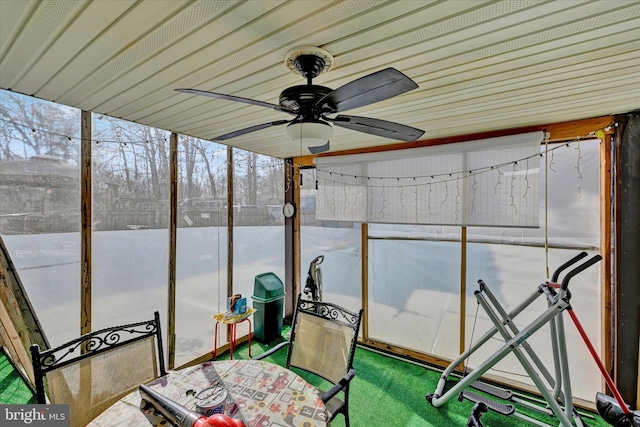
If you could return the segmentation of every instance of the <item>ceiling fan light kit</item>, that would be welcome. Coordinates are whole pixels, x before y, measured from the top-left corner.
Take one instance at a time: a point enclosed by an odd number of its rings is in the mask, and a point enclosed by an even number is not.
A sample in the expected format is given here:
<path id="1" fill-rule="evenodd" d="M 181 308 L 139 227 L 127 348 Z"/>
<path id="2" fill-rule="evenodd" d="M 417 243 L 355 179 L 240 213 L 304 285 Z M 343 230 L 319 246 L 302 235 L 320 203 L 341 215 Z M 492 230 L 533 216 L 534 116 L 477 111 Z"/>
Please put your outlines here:
<path id="1" fill-rule="evenodd" d="M 256 125 L 212 138 L 211 141 L 221 141 L 275 126 L 287 124 L 286 131 L 291 140 L 315 154 L 329 150 L 329 140 L 333 132 L 333 125 L 373 135 L 409 142 L 417 140 L 425 131 L 393 122 L 372 118 L 347 115 L 339 115 L 333 118 L 329 115 L 379 102 L 399 95 L 419 87 L 411 79 L 393 68 L 381 70 L 349 82 L 335 90 L 330 88 L 313 84 L 312 79 L 333 67 L 333 56 L 324 49 L 307 46 L 292 50 L 286 55 L 285 63 L 287 67 L 307 80 L 307 84 L 290 87 L 281 92 L 278 105 L 256 100 L 195 89 L 175 89 L 181 92 L 245 103 L 269 108 L 295 116 L 293 120 L 280 120 Z"/>
<path id="2" fill-rule="evenodd" d="M 290 139 L 295 143 L 299 143 L 304 148 L 308 149 L 312 147 L 322 146 L 328 143 L 333 132 L 332 126 L 323 121 L 292 121 L 286 128 L 286 132 Z"/>

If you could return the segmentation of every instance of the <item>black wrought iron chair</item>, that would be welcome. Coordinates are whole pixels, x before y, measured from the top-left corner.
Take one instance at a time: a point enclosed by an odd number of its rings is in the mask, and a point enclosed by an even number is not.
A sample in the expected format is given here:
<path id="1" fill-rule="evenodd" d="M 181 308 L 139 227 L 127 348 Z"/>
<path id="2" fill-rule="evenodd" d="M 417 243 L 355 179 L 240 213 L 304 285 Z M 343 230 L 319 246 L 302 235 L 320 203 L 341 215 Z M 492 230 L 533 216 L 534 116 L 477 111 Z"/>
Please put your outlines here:
<path id="1" fill-rule="evenodd" d="M 344 414 L 346 426 L 349 427 L 349 385 L 355 374 L 353 362 L 358 334 L 363 313 L 362 308 L 357 312 L 353 312 L 332 303 L 303 300 L 299 294 L 295 312 L 289 341 L 284 342 L 277 345 L 268 351 L 254 358 L 259 359 L 266 358 L 284 347 L 288 347 L 286 367 L 298 368 L 323 378 L 333 385 L 329 390 L 319 390 L 327 411 L 328 422 L 332 420 L 340 413 Z"/>
<path id="2" fill-rule="evenodd" d="M 107 408 L 140 385 L 166 374 L 164 359 L 159 313 L 155 311 L 153 319 L 104 329 L 86 334 L 58 347 L 42 351 L 37 344 L 31 346 L 36 392 L 38 403 L 47 403 L 47 395 L 51 403 L 62 403 L 70 405 L 70 426 L 84 426 Z"/>

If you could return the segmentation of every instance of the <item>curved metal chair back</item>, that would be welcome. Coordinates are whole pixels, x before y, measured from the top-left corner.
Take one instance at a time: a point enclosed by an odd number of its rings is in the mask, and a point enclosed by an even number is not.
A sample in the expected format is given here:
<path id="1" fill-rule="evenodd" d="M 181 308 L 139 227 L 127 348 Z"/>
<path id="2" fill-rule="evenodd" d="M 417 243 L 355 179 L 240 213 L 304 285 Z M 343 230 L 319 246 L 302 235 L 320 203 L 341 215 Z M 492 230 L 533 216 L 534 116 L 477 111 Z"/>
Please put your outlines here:
<path id="1" fill-rule="evenodd" d="M 299 294 L 292 327 L 289 350 L 287 356 L 287 367 L 295 367 L 310 372 L 323 378 L 333 384 L 331 390 L 323 393 L 322 398 L 327 408 L 329 421 L 333 419 L 339 413 L 344 413 L 346 425 L 349 426 L 348 407 L 349 384 L 354 375 L 353 362 L 360 325 L 363 313 L 362 308 L 357 312 L 353 312 L 337 305 L 327 302 L 303 300 Z M 339 399 L 338 392 L 343 392 L 344 400 Z"/>
<path id="2" fill-rule="evenodd" d="M 151 320 L 107 328 L 86 334 L 69 342 L 55 348 L 41 351 L 37 344 L 31 345 L 37 399 L 39 403 L 47 403 L 47 396 L 45 392 L 45 378 L 47 383 L 48 396 L 52 403 L 70 404 L 70 426 L 83 426 L 122 397 L 144 383 L 166 374 L 163 351 L 159 314 L 157 310 Z"/>

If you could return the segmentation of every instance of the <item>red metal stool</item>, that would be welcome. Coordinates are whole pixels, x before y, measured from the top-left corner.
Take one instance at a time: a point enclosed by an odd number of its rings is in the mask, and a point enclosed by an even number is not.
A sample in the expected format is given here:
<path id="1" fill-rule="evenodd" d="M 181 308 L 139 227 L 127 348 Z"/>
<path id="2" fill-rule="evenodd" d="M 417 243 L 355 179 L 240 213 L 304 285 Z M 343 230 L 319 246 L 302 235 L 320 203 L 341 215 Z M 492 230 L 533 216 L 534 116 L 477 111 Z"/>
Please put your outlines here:
<path id="1" fill-rule="evenodd" d="M 230 337 L 229 342 L 230 359 L 233 359 L 233 352 L 236 346 L 237 335 L 237 324 L 244 322 L 249 322 L 249 328 L 248 342 L 249 346 L 249 357 L 251 357 L 252 323 L 249 317 L 257 310 L 254 308 L 250 308 L 244 314 L 228 318 L 224 318 L 224 313 L 213 315 L 212 317 L 216 322 L 214 333 L 214 338 L 213 359 L 216 360 L 217 354 L 217 343 L 218 327 L 221 322 L 229 326 Z"/>

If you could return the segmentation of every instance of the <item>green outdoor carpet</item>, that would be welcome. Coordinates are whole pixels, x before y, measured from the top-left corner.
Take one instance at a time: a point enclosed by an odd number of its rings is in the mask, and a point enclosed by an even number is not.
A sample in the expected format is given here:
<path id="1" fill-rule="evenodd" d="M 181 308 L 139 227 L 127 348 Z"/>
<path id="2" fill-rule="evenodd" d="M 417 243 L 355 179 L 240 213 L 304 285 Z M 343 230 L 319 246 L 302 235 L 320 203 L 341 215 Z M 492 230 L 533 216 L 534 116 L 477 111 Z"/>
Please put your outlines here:
<path id="1" fill-rule="evenodd" d="M 19 373 L 9 357 L 5 354 L 4 349 L 0 348 L 0 404 L 33 404 L 38 403 L 32 390 L 27 384 L 21 374 Z"/>
<path id="2" fill-rule="evenodd" d="M 434 391 L 440 375 L 438 371 L 383 355 L 358 346 L 353 364 L 357 374 L 351 383 L 350 396 L 350 418 L 352 427 L 465 427 L 474 404 L 468 401 L 460 402 L 454 397 L 442 407 L 434 408 L 425 400 L 425 395 Z M 480 418 L 485 427 L 505 427 L 527 425 L 524 421 L 489 411 Z M 583 420 L 587 427 L 604 427 L 609 426 L 597 414 L 587 413 Z M 516 405 L 516 410 L 534 418 L 558 426 L 557 420 L 531 411 L 527 411 Z M 267 345 L 252 341 L 252 355 L 256 356 L 284 339 L 279 339 Z M 286 363 L 286 347 L 265 360 L 281 365 Z M 247 343 L 243 343 L 234 352 L 234 359 L 249 359 Z M 304 372 L 292 369 L 316 386 L 322 385 L 322 381 Z M 341 427 L 345 425 L 343 417 L 339 414 L 332 423 L 332 427 Z M 217 358 L 228 359 L 229 355 L 225 352 Z"/>

